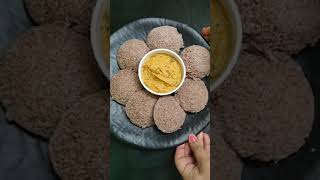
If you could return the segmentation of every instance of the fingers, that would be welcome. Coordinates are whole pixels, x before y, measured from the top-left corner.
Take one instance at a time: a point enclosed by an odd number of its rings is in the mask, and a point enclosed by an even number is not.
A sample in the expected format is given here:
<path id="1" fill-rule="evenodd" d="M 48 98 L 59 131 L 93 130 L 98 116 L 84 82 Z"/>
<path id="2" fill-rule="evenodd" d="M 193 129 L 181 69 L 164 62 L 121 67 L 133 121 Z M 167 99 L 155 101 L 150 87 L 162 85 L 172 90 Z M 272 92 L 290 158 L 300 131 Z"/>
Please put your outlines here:
<path id="1" fill-rule="evenodd" d="M 204 150 L 208 153 L 210 154 L 210 138 L 208 134 L 204 133 L 204 138 L 203 136 L 204 141 L 203 139 L 204 146 Z"/>
<path id="2" fill-rule="evenodd" d="M 208 27 L 204 27 L 202 30 L 202 34 L 205 36 L 209 36 L 210 34 L 210 28 L 211 30 L 210 26 L 206 26 Z"/>
<path id="3" fill-rule="evenodd" d="M 204 38 L 208 41 L 210 41 L 210 26 L 206 27 L 205 26 L 202 30 L 202 34 Z"/>
<path id="4" fill-rule="evenodd" d="M 189 144 L 191 149 L 198 164 L 199 165 L 199 169 L 200 173 L 203 172 L 207 171 L 207 169 L 210 169 L 210 161 L 209 156 L 207 152 L 206 150 L 205 152 L 203 141 L 204 136 L 203 133 L 200 133 L 198 136 L 198 137 L 194 135 L 189 135 Z"/>
<path id="5" fill-rule="evenodd" d="M 175 163 L 177 168 L 180 173 L 183 171 L 184 165 L 185 164 L 184 160 L 185 154 L 184 156 L 185 151 L 184 153 L 185 149 L 185 144 L 183 144 L 181 145 L 176 148 L 175 156 L 174 160 L 175 158 Z"/>

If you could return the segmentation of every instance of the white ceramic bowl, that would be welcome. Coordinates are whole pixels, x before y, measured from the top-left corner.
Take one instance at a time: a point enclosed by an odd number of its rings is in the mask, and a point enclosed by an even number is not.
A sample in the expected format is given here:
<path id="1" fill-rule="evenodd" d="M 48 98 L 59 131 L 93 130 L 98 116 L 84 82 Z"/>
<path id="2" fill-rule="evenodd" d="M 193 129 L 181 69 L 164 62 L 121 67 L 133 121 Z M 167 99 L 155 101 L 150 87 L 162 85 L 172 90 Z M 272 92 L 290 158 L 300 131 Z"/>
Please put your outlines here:
<path id="1" fill-rule="evenodd" d="M 185 65 L 183 61 L 180 56 L 176 53 L 170 50 L 166 49 L 156 49 L 147 53 L 142 59 L 139 64 L 138 71 L 138 73 L 139 79 L 144 88 L 151 93 L 160 96 L 162 96 L 171 94 L 175 92 L 181 87 L 184 82 L 186 75 L 186 70 Z M 178 60 L 178 61 L 182 67 L 183 74 L 182 79 L 182 80 L 178 86 L 173 90 L 169 92 L 165 93 L 158 93 L 148 88 L 145 84 L 142 79 L 142 68 L 145 62 L 151 58 L 149 57 L 151 57 L 156 54 L 158 54 L 161 53 L 167 54 L 173 57 Z"/>
<path id="2" fill-rule="evenodd" d="M 109 3 L 105 0 L 97 0 L 97 2 L 92 16 L 91 25 L 91 42 L 93 51 L 97 62 L 104 75 L 110 74 L 109 73 L 109 64 L 107 64 L 108 60 L 105 60 L 103 46 L 103 29 L 102 31 L 103 26 L 107 26 L 106 22 L 103 21 L 103 16 L 107 14 L 109 11 Z"/>
<path id="3" fill-rule="evenodd" d="M 224 71 L 220 76 L 220 77 L 215 80 L 210 86 L 210 91 L 212 91 L 216 88 L 224 81 L 225 81 L 230 74 L 232 70 L 236 64 L 240 53 L 242 42 L 242 25 L 240 16 L 238 8 L 234 0 L 218 0 L 222 5 L 226 11 L 226 13 L 231 24 L 232 32 L 232 49 L 230 53 L 231 54 L 228 65 Z"/>

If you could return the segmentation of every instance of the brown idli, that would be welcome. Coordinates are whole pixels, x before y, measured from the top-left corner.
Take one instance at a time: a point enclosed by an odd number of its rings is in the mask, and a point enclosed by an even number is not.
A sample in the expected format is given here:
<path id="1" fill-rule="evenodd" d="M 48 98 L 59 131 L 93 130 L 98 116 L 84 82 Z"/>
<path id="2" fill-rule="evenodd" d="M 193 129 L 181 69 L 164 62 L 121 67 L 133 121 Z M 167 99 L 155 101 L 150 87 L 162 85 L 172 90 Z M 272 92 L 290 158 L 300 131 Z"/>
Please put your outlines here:
<path id="1" fill-rule="evenodd" d="M 270 61 L 262 56 L 243 52 L 238 63 L 228 80 L 216 91 L 215 106 L 219 111 L 215 111 L 215 121 L 222 122 L 224 130 L 223 134 L 227 142 L 231 145 L 233 149 L 243 157 L 263 161 L 281 160 L 298 151 L 305 143 L 305 139 L 309 134 L 312 128 L 314 117 L 314 96 L 308 82 L 299 66 L 292 60 L 281 61 L 289 57 L 283 54 L 279 56 L 275 55 L 274 58 L 279 58 L 279 60 Z"/>
<path id="2" fill-rule="evenodd" d="M 207 89 L 203 81 L 197 78 L 193 79 L 186 78 L 183 84 L 179 89 L 175 95 L 177 99 L 181 106 L 185 111 L 194 113 L 199 112 L 204 109 L 207 103 L 209 98 L 208 94 L 209 94 Z"/>
<path id="3" fill-rule="evenodd" d="M 52 24 L 33 28 L 22 35 L 13 45 L 8 51 L 4 58 L 0 62 L 0 100 L 6 109 L 6 113 L 9 119 L 14 121 L 21 126 L 31 132 L 46 138 L 50 137 L 62 115 L 73 103 L 83 96 L 96 92 L 102 88 L 102 82 L 98 80 L 101 76 L 93 58 L 91 51 L 90 43 L 88 39 L 70 30 Z"/>
<path id="4" fill-rule="evenodd" d="M 186 114 L 179 104 L 173 96 L 164 96 L 160 98 L 159 98 L 155 106 L 154 111 L 154 119 L 155 123 L 159 130 L 160 130 L 165 133 L 172 133 L 180 129 L 184 122 L 186 117 Z"/>
<path id="5" fill-rule="evenodd" d="M 109 120 L 108 116 L 109 108 L 109 104 L 107 98 L 107 93 L 104 91 L 99 93 L 88 96 L 80 100 L 72 106 L 72 108 L 65 113 L 54 134 L 49 143 L 49 152 L 51 161 L 56 172 L 62 179 L 77 180 L 106 180 L 109 172 L 107 171 L 109 162 L 108 154 L 109 142 Z"/>
<path id="6" fill-rule="evenodd" d="M 163 48 L 171 50 L 177 53 L 179 52 L 182 47 L 183 49 L 184 44 L 183 42 L 182 35 L 178 32 L 176 28 L 171 26 L 162 26 L 154 28 L 150 31 L 147 37 L 147 44 L 150 49 L 154 49 Z"/>
<path id="7" fill-rule="evenodd" d="M 266 47 L 275 50 L 283 51 L 291 53 L 296 53 L 298 52 L 309 44 L 313 45 L 320 39 L 320 5 L 319 1 L 315 0 L 263 0 L 257 1 L 253 4 L 251 0 L 238 0 L 239 8 L 240 9 L 244 28 L 244 32 L 248 35 L 249 39 L 263 47 Z"/>
<path id="8" fill-rule="evenodd" d="M 75 31 L 87 34 L 89 34 L 90 25 L 92 12 L 96 2 L 96 0 L 24 0 L 25 7 L 32 18 L 37 24 L 45 24 L 52 23 L 57 21 L 61 21 L 65 22 L 71 26 Z"/>
<path id="9" fill-rule="evenodd" d="M 110 84 L 110 92 L 112 99 L 123 105 L 125 105 L 135 92 L 142 89 L 142 87 L 139 81 L 137 73 L 130 69 L 123 69 L 125 70 L 120 70 L 117 74 L 112 77 Z"/>
<path id="10" fill-rule="evenodd" d="M 148 92 L 144 90 L 140 90 L 133 94 L 131 98 L 129 100 L 125 107 L 126 113 L 132 123 L 139 127 L 144 128 L 149 127 L 154 125 L 153 113 L 154 107 L 157 101 L 158 97 L 153 95 Z"/>
<path id="11" fill-rule="evenodd" d="M 132 39 L 127 41 L 123 44 L 120 47 L 117 54 L 117 59 L 120 69 L 133 68 L 136 72 L 138 69 L 139 64 L 144 55 L 148 53 L 149 49 L 145 42 L 141 40 L 136 39 Z"/>
<path id="12" fill-rule="evenodd" d="M 181 56 L 185 64 L 186 68 L 186 72 L 187 76 L 194 78 L 198 78 L 202 79 L 210 74 L 210 52 L 205 48 L 201 46 L 197 45 L 193 45 L 186 48 L 182 51 Z"/>
<path id="13" fill-rule="evenodd" d="M 212 140 L 211 147 L 211 176 L 216 180 L 241 180 L 243 166 L 241 161 L 237 155 L 224 140 L 222 136 L 218 133 L 216 129 L 211 129 L 214 131 L 211 135 L 211 142 Z"/>

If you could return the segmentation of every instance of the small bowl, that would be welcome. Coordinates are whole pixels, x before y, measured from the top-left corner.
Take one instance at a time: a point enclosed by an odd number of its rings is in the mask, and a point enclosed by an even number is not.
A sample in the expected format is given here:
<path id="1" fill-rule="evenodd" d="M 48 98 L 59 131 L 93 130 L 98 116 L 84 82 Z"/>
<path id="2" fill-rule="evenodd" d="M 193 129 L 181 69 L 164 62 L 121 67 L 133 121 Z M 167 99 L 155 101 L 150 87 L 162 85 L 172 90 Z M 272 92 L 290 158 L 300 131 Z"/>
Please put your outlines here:
<path id="1" fill-rule="evenodd" d="M 183 61 L 180 56 L 176 53 L 170 50 L 166 49 L 156 49 L 147 53 L 142 59 L 139 64 L 138 71 L 138 73 L 139 79 L 144 88 L 151 93 L 159 96 L 163 96 L 171 94 L 175 92 L 181 87 L 184 82 L 186 75 L 186 70 L 185 65 Z M 178 86 L 173 90 L 169 92 L 165 93 L 158 93 L 148 88 L 145 84 L 142 79 L 142 68 L 145 62 L 152 56 L 160 53 L 167 54 L 173 57 L 178 60 L 178 61 L 182 67 L 183 74 L 182 76 L 182 80 Z"/>

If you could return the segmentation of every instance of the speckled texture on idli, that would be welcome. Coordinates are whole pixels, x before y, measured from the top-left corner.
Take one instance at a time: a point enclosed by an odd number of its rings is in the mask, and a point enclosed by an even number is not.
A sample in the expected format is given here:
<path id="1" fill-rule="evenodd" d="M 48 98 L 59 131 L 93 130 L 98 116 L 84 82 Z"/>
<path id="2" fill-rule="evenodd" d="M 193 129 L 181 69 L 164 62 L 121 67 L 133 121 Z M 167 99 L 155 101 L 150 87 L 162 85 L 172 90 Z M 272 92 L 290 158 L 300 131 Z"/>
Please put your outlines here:
<path id="1" fill-rule="evenodd" d="M 205 48 L 201 46 L 197 45 L 193 45 L 186 48 L 182 51 L 181 56 L 185 64 L 186 68 L 186 72 L 187 76 L 194 78 L 198 78 L 202 79 L 210 74 L 210 52 Z"/>
<path id="2" fill-rule="evenodd" d="M 314 44 L 320 39 L 320 2 L 316 0 L 261 0 L 253 3 L 251 0 L 238 0 L 239 8 L 241 13 L 244 31 L 248 36 L 248 38 L 263 47 L 266 47 L 275 50 L 283 51 L 291 53 L 296 53 L 303 49 L 308 44 Z"/>
<path id="3" fill-rule="evenodd" d="M 211 142 L 212 140 L 211 147 L 211 176 L 212 176 L 214 180 L 241 180 L 243 166 L 241 161 L 237 155 L 224 140 L 220 133 L 221 132 L 218 132 L 216 128 L 214 128 L 212 133 L 211 134 Z"/>
<path id="4" fill-rule="evenodd" d="M 280 55 L 276 54 L 272 57 L 279 60 L 270 60 L 258 55 L 250 54 L 243 51 L 238 63 L 231 75 L 225 83 L 215 91 L 215 120 L 222 124 L 224 129 L 223 134 L 226 140 L 232 147 L 236 151 L 243 157 L 263 161 L 281 160 L 298 151 L 305 143 L 305 139 L 309 134 L 312 128 L 314 117 L 314 97 L 308 82 L 299 66 L 292 60 L 281 61 L 290 57 L 283 54 Z"/>
<path id="5" fill-rule="evenodd" d="M 110 92 L 112 99 L 123 105 L 125 105 L 135 92 L 142 89 L 142 87 L 139 81 L 137 73 L 130 69 L 123 69 L 125 70 L 120 70 L 117 74 L 112 77 L 110 84 Z"/>
<path id="6" fill-rule="evenodd" d="M 177 53 L 179 52 L 182 47 L 183 49 L 184 44 L 183 42 L 182 35 L 178 32 L 176 28 L 171 26 L 162 26 L 154 28 L 150 31 L 147 37 L 147 44 L 150 49 L 164 48 L 167 49 L 171 50 Z"/>
<path id="7" fill-rule="evenodd" d="M 164 96 L 159 98 L 155 106 L 154 111 L 154 119 L 155 123 L 159 130 L 160 130 L 164 133 L 172 133 L 180 129 L 184 122 L 186 117 L 186 114 L 179 104 L 173 96 Z"/>
<path id="8" fill-rule="evenodd" d="M 108 168 L 109 160 L 108 156 L 109 140 L 109 104 L 107 98 L 107 93 L 104 91 L 83 98 L 73 105 L 72 108 L 65 113 L 54 134 L 49 143 L 49 152 L 51 161 L 56 172 L 62 179 L 77 180 L 108 180 L 108 171 L 104 171 Z"/>
<path id="9" fill-rule="evenodd" d="M 194 113 L 199 112 L 204 109 L 207 104 L 209 98 L 208 94 L 209 94 L 207 89 L 203 81 L 197 78 L 193 79 L 186 78 L 183 84 L 179 89 L 175 95 L 177 99 L 181 106 L 185 111 Z"/>
<path id="10" fill-rule="evenodd" d="M 9 119 L 14 121 L 21 126 L 31 132 L 46 138 L 50 137 L 58 122 L 61 118 L 62 113 L 69 109 L 70 105 L 85 95 L 96 92 L 102 88 L 102 82 L 98 80 L 100 77 L 99 70 L 96 65 L 91 52 L 90 43 L 88 39 L 76 33 L 65 28 L 62 28 L 52 24 L 39 27 L 35 27 L 23 34 L 13 45 L 8 51 L 4 58 L 0 62 L 0 100 L 6 109 L 6 113 Z"/>
<path id="11" fill-rule="evenodd" d="M 136 72 L 138 69 L 139 64 L 144 55 L 148 53 L 149 49 L 144 41 L 136 39 L 132 39 L 127 41 L 123 44 L 120 47 L 117 54 L 117 59 L 120 69 L 133 68 Z"/>
<path id="12" fill-rule="evenodd" d="M 138 91 L 132 95 L 125 107 L 126 113 L 132 123 L 139 127 L 144 128 L 149 127 L 154 125 L 153 113 L 154 107 L 157 101 L 158 97 L 154 95 L 153 95 L 148 92 L 144 90 L 140 90 L 142 91 Z"/>
<path id="13" fill-rule="evenodd" d="M 92 12 L 96 2 L 96 0 L 24 0 L 26 9 L 34 21 L 38 24 L 45 24 L 52 23 L 58 21 L 63 21 L 70 25 L 75 31 L 87 34 L 89 34 L 90 25 Z"/>

